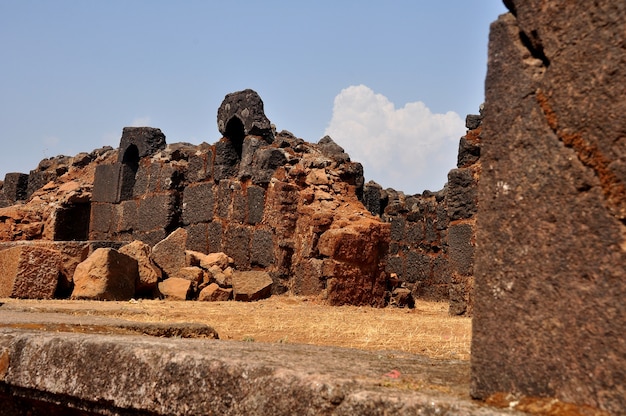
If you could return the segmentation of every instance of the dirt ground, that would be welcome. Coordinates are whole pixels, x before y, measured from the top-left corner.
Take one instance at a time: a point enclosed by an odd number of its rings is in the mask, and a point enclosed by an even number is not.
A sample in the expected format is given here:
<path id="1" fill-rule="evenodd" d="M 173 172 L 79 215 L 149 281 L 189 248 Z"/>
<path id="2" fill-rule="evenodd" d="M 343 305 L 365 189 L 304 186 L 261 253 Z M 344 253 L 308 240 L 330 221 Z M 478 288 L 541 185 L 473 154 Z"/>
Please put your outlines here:
<path id="1" fill-rule="evenodd" d="M 315 299 L 283 295 L 256 302 L 208 302 L 186 301 L 134 300 L 126 302 L 75 301 L 69 300 L 32 300 L 0 299 L 3 304 L 22 311 L 64 313 L 76 316 L 102 316 L 118 318 L 130 321 L 168 323 L 192 322 L 210 325 L 218 332 L 220 339 L 259 342 L 328 345 L 370 350 L 392 350 L 420 354 L 439 359 L 451 359 L 470 360 L 471 319 L 462 317 L 452 317 L 447 314 L 448 304 L 444 303 L 417 301 L 415 309 L 387 308 L 382 309 L 350 306 L 333 307 L 325 305 Z"/>

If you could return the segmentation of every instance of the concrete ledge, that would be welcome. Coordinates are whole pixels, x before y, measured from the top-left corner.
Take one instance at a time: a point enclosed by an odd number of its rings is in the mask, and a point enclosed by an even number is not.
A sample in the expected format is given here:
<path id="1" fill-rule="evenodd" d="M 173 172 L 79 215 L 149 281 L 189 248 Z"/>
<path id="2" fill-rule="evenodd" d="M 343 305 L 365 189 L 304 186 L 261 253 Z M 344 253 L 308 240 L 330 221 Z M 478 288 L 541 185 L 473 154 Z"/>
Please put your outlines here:
<path id="1" fill-rule="evenodd" d="M 64 408 L 65 414 L 151 415 L 291 415 L 295 414 L 364 415 L 454 414 L 489 415 L 516 414 L 507 411 L 479 406 L 466 397 L 469 363 L 458 361 L 440 362 L 409 354 L 369 352 L 339 348 L 323 348 L 303 345 L 271 344 L 189 339 L 170 339 L 133 335 L 108 335 L 37 331 L 0 327 L 0 400 L 8 403 L 3 414 L 59 414 Z"/>

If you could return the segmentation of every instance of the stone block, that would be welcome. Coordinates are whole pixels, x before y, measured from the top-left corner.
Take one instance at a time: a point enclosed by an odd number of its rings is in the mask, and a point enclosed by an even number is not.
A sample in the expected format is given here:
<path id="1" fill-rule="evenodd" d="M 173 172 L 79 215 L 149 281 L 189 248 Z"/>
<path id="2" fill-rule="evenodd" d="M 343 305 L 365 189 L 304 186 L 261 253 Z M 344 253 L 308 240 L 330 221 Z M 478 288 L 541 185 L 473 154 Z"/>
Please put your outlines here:
<path id="1" fill-rule="evenodd" d="M 125 156 L 128 157 L 129 152 L 133 147 L 138 159 L 155 154 L 166 147 L 166 138 L 160 129 L 149 127 L 124 127 L 118 152 L 118 162 L 123 162 Z"/>
<path id="2" fill-rule="evenodd" d="M 201 290 L 198 296 L 198 301 L 226 301 L 230 300 L 233 296 L 233 288 L 221 288 L 217 283 L 212 283 L 208 285 L 208 286 Z"/>
<path id="3" fill-rule="evenodd" d="M 230 222 L 236 222 L 241 224 L 245 222 L 247 214 L 247 200 L 242 189 L 241 183 L 237 181 L 231 184 L 233 200 L 232 201 L 232 210 L 230 216 Z"/>
<path id="4" fill-rule="evenodd" d="M 179 269 L 172 277 L 185 279 L 191 281 L 195 285 L 201 283 L 204 279 L 204 272 L 202 268 L 194 266 L 186 266 Z"/>
<path id="5" fill-rule="evenodd" d="M 479 127 L 481 123 L 482 119 L 482 115 L 479 115 L 467 114 L 465 124 L 467 129 L 472 130 L 473 130 Z"/>
<path id="6" fill-rule="evenodd" d="M 446 200 L 448 215 L 451 221 L 471 218 L 476 212 L 477 184 L 473 177 L 472 170 L 467 167 L 462 169 L 453 169 L 448 174 L 448 191 L 446 196 Z"/>
<path id="7" fill-rule="evenodd" d="M 429 255 L 416 250 L 412 250 L 405 253 L 404 265 L 403 268 L 405 281 L 412 283 L 417 282 L 428 282 L 431 277 L 431 260 Z"/>
<path id="8" fill-rule="evenodd" d="M 269 183 L 275 171 L 280 167 L 287 163 L 287 159 L 283 150 L 275 148 L 262 148 L 256 151 L 253 163 L 253 171 L 252 180 L 255 185 L 265 185 Z"/>
<path id="9" fill-rule="evenodd" d="M 326 292 L 327 300 L 330 305 L 338 306 L 343 305 L 359 305 L 366 306 L 381 307 L 385 305 L 386 282 L 386 274 L 375 267 L 370 268 L 344 262 L 334 262 L 332 272 L 332 276 L 327 279 Z"/>
<path id="10" fill-rule="evenodd" d="M 191 281 L 186 279 L 182 278 L 171 277 L 164 280 L 158 284 L 158 288 L 160 293 L 168 300 L 189 300 L 193 292 L 192 288 L 193 286 Z"/>
<path id="11" fill-rule="evenodd" d="M 386 260 L 386 267 L 385 271 L 388 273 L 396 273 L 398 277 L 401 281 L 408 281 L 405 275 L 404 262 L 404 258 L 399 255 L 389 255 Z"/>
<path id="12" fill-rule="evenodd" d="M 151 249 L 149 245 L 137 240 L 129 244 L 123 246 L 117 250 L 121 253 L 131 257 L 137 261 L 138 267 L 138 278 L 136 282 L 135 292 L 140 295 L 152 295 L 157 286 L 158 281 L 162 279 L 162 271 L 154 263 L 151 258 Z"/>
<path id="13" fill-rule="evenodd" d="M 404 235 L 403 239 L 406 244 L 416 247 L 424 241 L 425 237 L 424 223 L 422 221 L 416 222 L 406 221 L 405 226 Z"/>
<path id="14" fill-rule="evenodd" d="M 234 300 L 239 301 L 254 301 L 266 298 L 271 296 L 271 289 L 273 281 L 269 274 L 263 271 L 237 271 L 233 273 L 232 282 L 232 286 Z"/>
<path id="15" fill-rule="evenodd" d="M 136 283 L 139 278 L 137 260 L 112 248 L 100 248 L 95 251 L 84 261 L 77 265 L 74 274 L 74 287 L 71 297 L 75 299 L 80 299 L 122 301 L 131 299 L 135 295 Z"/>
<path id="16" fill-rule="evenodd" d="M 133 238 L 141 241 L 151 246 L 154 246 L 161 241 L 167 237 L 167 233 L 165 229 L 159 229 L 155 230 L 142 232 L 133 232 Z"/>
<path id="17" fill-rule="evenodd" d="M 382 186 L 375 182 L 369 181 L 364 185 L 363 196 L 363 202 L 365 206 L 372 215 L 382 216 L 387 201 L 383 197 L 383 193 Z"/>
<path id="18" fill-rule="evenodd" d="M 321 293 L 324 288 L 326 282 L 323 273 L 323 260 L 319 259 L 309 258 L 297 264 L 294 268 L 294 272 L 292 288 L 292 292 L 297 295 L 306 296 L 317 295 Z"/>
<path id="19" fill-rule="evenodd" d="M 21 173 L 6 173 L 2 190 L 4 195 L 9 202 L 13 203 L 19 200 L 25 200 L 27 196 L 28 183 L 29 175 Z"/>
<path id="20" fill-rule="evenodd" d="M 155 245 L 152 250 L 152 259 L 164 272 L 168 276 L 173 276 L 181 268 L 186 266 L 186 254 L 185 256 L 187 237 L 187 231 L 181 228 L 179 228 L 173 232 L 164 239 Z"/>
<path id="21" fill-rule="evenodd" d="M 462 137 L 459 142 L 459 147 L 457 161 L 457 167 L 462 168 L 467 167 L 478 162 L 480 155 L 481 148 L 479 142 L 471 136 L 467 135 Z"/>
<path id="22" fill-rule="evenodd" d="M 217 201 L 216 212 L 217 216 L 223 219 L 229 219 L 230 208 L 232 204 L 233 194 L 233 189 L 231 181 L 227 180 L 220 180 L 217 190 Z"/>
<path id="23" fill-rule="evenodd" d="M 474 276 L 454 276 L 453 274 L 451 285 L 450 283 L 449 302 L 449 314 L 455 316 L 463 315 L 466 316 L 471 316 L 473 312 Z"/>
<path id="24" fill-rule="evenodd" d="M 252 178 L 255 173 L 255 165 L 253 167 L 254 157 L 257 150 L 266 143 L 262 139 L 251 136 L 248 136 L 243 140 L 242 147 L 241 159 L 239 167 L 238 179 L 241 181 L 246 181 Z"/>
<path id="25" fill-rule="evenodd" d="M 136 199 L 146 194 L 157 192 L 157 186 L 160 169 L 160 164 L 149 159 L 144 161 L 139 165 L 135 181 L 133 195 Z"/>
<path id="26" fill-rule="evenodd" d="M 391 229 L 391 233 L 390 235 L 391 241 L 403 241 L 405 232 L 405 219 L 400 216 L 395 216 L 390 218 Z"/>
<path id="27" fill-rule="evenodd" d="M 184 227 L 188 234 L 187 243 L 187 249 L 204 253 L 208 253 L 208 223 L 197 223 L 199 224 L 194 224 Z"/>
<path id="28" fill-rule="evenodd" d="M 229 140 L 222 140 L 215 144 L 214 180 L 217 181 L 236 177 L 238 172 L 238 167 L 240 156 L 235 148 Z"/>
<path id="29" fill-rule="evenodd" d="M 137 225 L 137 231 L 144 232 L 159 229 L 169 229 L 175 225 L 179 217 L 179 208 L 178 206 L 179 196 L 178 192 L 171 191 L 166 193 L 153 194 L 147 195 L 139 201 Z"/>
<path id="30" fill-rule="evenodd" d="M 52 299 L 56 291 L 63 262 L 62 254 L 55 250 L 44 249 L 40 247 L 22 245 L 0 251 L 0 298 L 7 297 L 33 299 Z"/>
<path id="31" fill-rule="evenodd" d="M 28 177 L 28 182 L 26 195 L 26 199 L 30 198 L 34 192 L 35 192 L 51 181 L 54 181 L 57 177 L 57 173 L 50 171 L 31 171 Z"/>
<path id="32" fill-rule="evenodd" d="M 108 165 L 96 165 L 92 195 L 92 202 L 117 203 L 120 201 L 120 197 L 121 175 L 122 165 L 118 163 L 114 164 Z"/>
<path id="33" fill-rule="evenodd" d="M 460 275 L 469 276 L 473 275 L 474 253 L 475 244 L 474 241 L 474 225 L 467 223 L 452 225 L 448 230 L 448 250 L 451 268 L 452 272 Z"/>
<path id="34" fill-rule="evenodd" d="M 209 222 L 213 220 L 214 202 L 213 183 L 209 182 L 203 182 L 189 185 L 184 189 L 183 196 L 183 224 L 188 225 L 203 222 Z"/>
<path id="35" fill-rule="evenodd" d="M 207 232 L 208 236 L 207 238 L 208 248 L 206 252 L 209 253 L 223 251 L 222 243 L 223 235 L 223 225 L 219 222 L 212 222 L 207 225 Z"/>
<path id="36" fill-rule="evenodd" d="M 268 267 L 274 263 L 274 249 L 273 232 L 269 230 L 258 229 L 253 231 L 252 236 L 250 252 L 250 261 L 252 266 L 258 266 L 264 268 Z"/>
<path id="37" fill-rule="evenodd" d="M 237 269 L 244 270 L 248 269 L 250 266 L 250 251 L 251 233 L 249 227 L 234 225 L 228 225 L 224 234 L 224 252 L 226 253 L 234 259 Z"/>
<path id="38" fill-rule="evenodd" d="M 211 180 L 213 177 L 213 166 L 212 162 L 213 156 L 213 151 L 209 148 L 190 156 L 188 160 L 187 173 L 190 182 L 202 182 Z"/>
<path id="39" fill-rule="evenodd" d="M 253 225 L 262 222 L 264 213 L 265 205 L 265 189 L 261 187 L 252 185 L 247 187 L 247 222 Z"/>
<path id="40" fill-rule="evenodd" d="M 113 231 L 112 227 L 115 225 L 114 221 L 116 217 L 116 208 L 113 204 L 109 203 L 96 202 L 91 204 L 90 233 L 90 239 L 95 240 L 108 239 L 106 238 L 97 238 L 96 235 L 102 235 L 107 236 Z"/>
<path id="41" fill-rule="evenodd" d="M 117 232 L 131 232 L 137 229 L 138 219 L 138 212 L 139 202 L 135 200 L 131 200 L 129 201 L 124 201 L 119 204 L 118 212 L 119 214 L 119 219 L 117 223 Z"/>

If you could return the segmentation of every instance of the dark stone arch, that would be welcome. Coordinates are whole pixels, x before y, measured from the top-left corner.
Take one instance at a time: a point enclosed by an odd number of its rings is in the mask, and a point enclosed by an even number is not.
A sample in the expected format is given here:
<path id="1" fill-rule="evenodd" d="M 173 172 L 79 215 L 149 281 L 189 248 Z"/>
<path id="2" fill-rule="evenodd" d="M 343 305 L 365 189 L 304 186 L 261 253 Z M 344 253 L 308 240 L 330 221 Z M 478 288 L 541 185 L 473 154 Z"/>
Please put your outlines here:
<path id="1" fill-rule="evenodd" d="M 132 199 L 133 195 L 133 191 L 136 179 L 136 175 L 138 170 L 140 157 L 138 147 L 134 144 L 130 144 L 125 150 L 122 156 L 122 163 L 120 187 L 120 201 Z"/>
<path id="2" fill-rule="evenodd" d="M 232 116 L 229 120 L 226 125 L 224 136 L 229 140 L 240 160 L 242 156 L 243 143 L 245 136 L 245 130 L 243 122 L 236 116 Z"/>

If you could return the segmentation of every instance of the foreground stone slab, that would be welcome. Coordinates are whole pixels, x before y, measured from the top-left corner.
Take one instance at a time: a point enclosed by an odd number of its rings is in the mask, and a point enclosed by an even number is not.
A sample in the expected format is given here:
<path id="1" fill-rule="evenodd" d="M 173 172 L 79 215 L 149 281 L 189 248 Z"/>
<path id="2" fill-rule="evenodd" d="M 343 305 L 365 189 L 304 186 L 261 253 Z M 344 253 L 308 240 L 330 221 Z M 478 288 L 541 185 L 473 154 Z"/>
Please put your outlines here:
<path id="1" fill-rule="evenodd" d="M 339 348 L 323 348 L 299 345 L 169 339 L 142 336 L 92 335 L 69 333 L 54 333 L 0 328 L 0 397 L 7 414 L 18 415 L 27 406 L 33 415 L 79 409 L 81 414 L 224 415 L 288 415 L 299 414 L 332 415 L 403 415 L 426 414 L 449 415 L 512 415 L 520 413 L 479 406 L 467 399 L 460 390 L 467 387 L 468 363 L 457 361 L 438 362 L 405 353 L 369 352 Z"/>
<path id="2" fill-rule="evenodd" d="M 51 299 L 54 295 L 58 282 L 62 261 L 61 252 L 33 246 L 20 245 L 0 252 L 0 297 L 28 298 L 33 299 Z"/>

